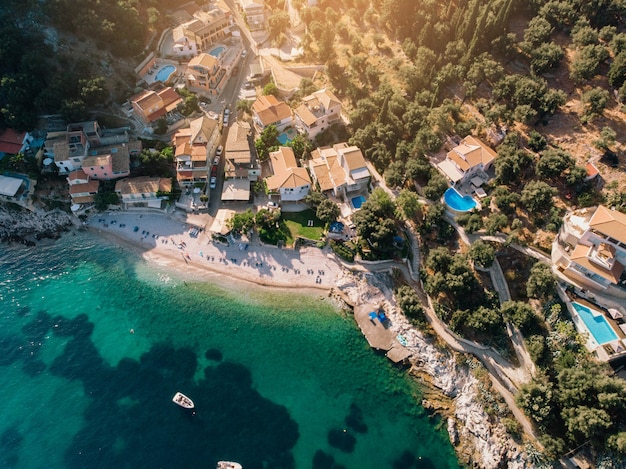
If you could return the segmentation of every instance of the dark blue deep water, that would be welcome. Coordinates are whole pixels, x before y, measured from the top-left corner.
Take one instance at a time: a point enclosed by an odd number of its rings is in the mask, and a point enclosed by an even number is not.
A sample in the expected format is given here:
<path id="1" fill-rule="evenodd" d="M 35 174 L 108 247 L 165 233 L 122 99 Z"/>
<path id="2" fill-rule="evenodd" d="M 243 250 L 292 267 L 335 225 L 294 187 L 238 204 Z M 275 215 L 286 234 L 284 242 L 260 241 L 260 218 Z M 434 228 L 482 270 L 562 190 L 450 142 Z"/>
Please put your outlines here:
<path id="1" fill-rule="evenodd" d="M 233 283 L 232 288 L 184 280 L 128 251 L 105 243 L 86 232 L 30 248 L 14 245 L 0 245 L 0 467 L 27 468 L 212 468 L 221 459 L 240 461 L 245 469 L 270 468 L 454 468 L 459 467 L 444 429 L 421 409 L 419 391 L 407 375 L 370 350 L 350 316 L 337 310 L 322 296 L 298 294 Z M 195 416 L 170 402 L 178 389 L 192 398 L 197 406 Z"/>

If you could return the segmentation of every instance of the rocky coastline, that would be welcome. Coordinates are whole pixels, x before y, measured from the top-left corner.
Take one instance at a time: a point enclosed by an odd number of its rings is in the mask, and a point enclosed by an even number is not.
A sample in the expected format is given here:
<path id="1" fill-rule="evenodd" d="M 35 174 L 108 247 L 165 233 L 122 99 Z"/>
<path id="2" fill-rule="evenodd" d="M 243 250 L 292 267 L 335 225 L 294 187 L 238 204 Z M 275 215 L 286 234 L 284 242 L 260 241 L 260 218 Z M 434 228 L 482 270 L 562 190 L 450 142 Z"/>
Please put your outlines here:
<path id="1" fill-rule="evenodd" d="M 388 274 L 380 273 L 347 272 L 343 275 L 334 291 L 336 299 L 350 304 L 373 303 L 384 304 L 393 331 L 403 335 L 408 340 L 407 348 L 412 352 L 410 372 L 420 381 L 424 390 L 424 399 L 421 404 L 429 411 L 438 415 L 447 423 L 447 429 L 460 461 L 469 466 L 490 469 L 502 468 L 519 469 L 532 467 L 523 448 L 506 431 L 502 423 L 489 416 L 480 400 L 481 387 L 482 383 L 472 374 L 469 364 L 464 360 L 457 359 L 459 354 L 450 350 L 425 335 L 410 324 L 395 303 L 391 278 Z"/>
<path id="2" fill-rule="evenodd" d="M 19 243 L 31 246 L 35 245 L 37 241 L 44 239 L 58 239 L 62 233 L 81 226 L 80 221 L 72 215 L 57 209 L 52 211 L 38 210 L 33 211 L 16 207 L 0 206 L 0 241 L 5 242 L 12 242 Z"/>

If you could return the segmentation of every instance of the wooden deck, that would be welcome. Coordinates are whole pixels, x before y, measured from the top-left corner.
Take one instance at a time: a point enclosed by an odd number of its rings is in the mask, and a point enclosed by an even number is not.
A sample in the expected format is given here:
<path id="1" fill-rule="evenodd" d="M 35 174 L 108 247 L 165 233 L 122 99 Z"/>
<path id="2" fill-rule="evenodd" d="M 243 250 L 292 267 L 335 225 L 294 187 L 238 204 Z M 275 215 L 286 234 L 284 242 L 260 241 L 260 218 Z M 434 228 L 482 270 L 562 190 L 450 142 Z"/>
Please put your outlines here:
<path id="1" fill-rule="evenodd" d="M 378 311 L 378 305 L 370 304 L 356 306 L 354 309 L 354 314 L 356 321 L 369 344 L 372 348 L 385 351 L 388 358 L 395 363 L 400 363 L 407 359 L 412 353 L 407 349 L 398 341 L 394 332 L 388 328 L 389 324 L 389 318 L 382 324 L 379 319 L 371 319 L 368 314 L 373 311 Z"/>

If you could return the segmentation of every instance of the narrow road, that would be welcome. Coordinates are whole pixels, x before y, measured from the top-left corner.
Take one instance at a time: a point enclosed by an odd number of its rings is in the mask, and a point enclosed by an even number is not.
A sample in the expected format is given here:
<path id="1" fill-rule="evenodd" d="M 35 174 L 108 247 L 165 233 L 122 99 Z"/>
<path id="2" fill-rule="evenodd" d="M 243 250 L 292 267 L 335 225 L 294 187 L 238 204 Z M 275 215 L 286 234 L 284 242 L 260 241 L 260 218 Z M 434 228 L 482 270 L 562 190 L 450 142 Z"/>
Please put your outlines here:
<path id="1" fill-rule="evenodd" d="M 525 414 L 516 404 L 515 397 L 519 385 L 526 382 L 530 379 L 529 371 L 526 367 L 526 359 L 520 361 L 525 365 L 518 367 L 514 366 L 491 348 L 457 337 L 435 313 L 430 297 L 425 293 L 418 282 L 412 278 L 408 268 L 403 263 L 401 269 L 407 281 L 417 293 L 423 305 L 426 318 L 437 334 L 450 348 L 458 352 L 472 354 L 483 364 L 488 371 L 494 387 L 502 396 L 525 433 L 534 443 L 538 448 L 542 448 L 530 419 Z M 386 186 L 384 179 L 368 161 L 368 168 L 376 183 L 380 187 L 395 200 L 397 194 Z M 446 218 L 466 244 L 471 245 L 471 241 L 463 229 L 452 219 Z M 415 246 L 414 258 L 419 259 L 419 244 L 415 230 L 407 230 L 407 234 L 411 240 L 411 246 Z M 497 281 L 503 283 L 503 293 L 506 298 L 510 297 L 504 275 Z M 513 333 L 512 340 L 514 344 L 523 346 L 522 338 Z M 368 266 L 369 270 L 383 270 L 381 267 L 374 269 Z M 501 268 L 497 276 L 502 273 Z"/>

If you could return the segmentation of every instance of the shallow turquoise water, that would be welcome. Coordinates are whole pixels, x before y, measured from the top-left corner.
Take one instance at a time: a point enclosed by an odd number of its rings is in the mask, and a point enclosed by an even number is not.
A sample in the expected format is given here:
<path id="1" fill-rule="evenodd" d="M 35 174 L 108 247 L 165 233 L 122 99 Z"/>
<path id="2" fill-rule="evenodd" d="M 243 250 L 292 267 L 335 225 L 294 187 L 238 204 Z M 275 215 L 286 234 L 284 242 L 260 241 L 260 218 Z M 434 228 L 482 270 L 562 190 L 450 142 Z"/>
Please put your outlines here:
<path id="1" fill-rule="evenodd" d="M 0 258 L 0 379 L 4 397 L 0 404 L 0 466 L 23 468 L 125 467 L 212 468 L 219 459 L 239 460 L 245 468 L 451 468 L 459 467 L 446 434 L 421 410 L 418 390 L 407 376 L 370 350 L 351 317 L 339 312 L 319 296 L 305 296 L 236 285 L 227 291 L 214 285 L 185 282 L 146 263 L 129 251 L 99 243 L 87 232 L 34 248 L 3 245 Z M 195 416 L 179 408 L 169 401 L 178 389 L 196 401 Z"/>

